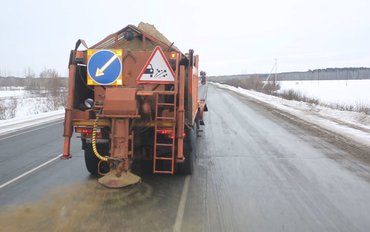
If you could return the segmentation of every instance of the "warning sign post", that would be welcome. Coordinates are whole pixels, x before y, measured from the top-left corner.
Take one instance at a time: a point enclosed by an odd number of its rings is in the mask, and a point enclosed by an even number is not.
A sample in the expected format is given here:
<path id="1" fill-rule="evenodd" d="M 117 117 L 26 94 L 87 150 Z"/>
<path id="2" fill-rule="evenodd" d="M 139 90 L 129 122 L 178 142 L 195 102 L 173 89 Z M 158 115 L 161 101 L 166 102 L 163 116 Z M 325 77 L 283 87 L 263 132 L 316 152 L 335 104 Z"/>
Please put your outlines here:
<path id="1" fill-rule="evenodd" d="M 139 83 L 173 83 L 175 80 L 175 75 L 166 58 L 162 50 L 158 45 L 154 50 L 138 76 L 137 81 Z"/>

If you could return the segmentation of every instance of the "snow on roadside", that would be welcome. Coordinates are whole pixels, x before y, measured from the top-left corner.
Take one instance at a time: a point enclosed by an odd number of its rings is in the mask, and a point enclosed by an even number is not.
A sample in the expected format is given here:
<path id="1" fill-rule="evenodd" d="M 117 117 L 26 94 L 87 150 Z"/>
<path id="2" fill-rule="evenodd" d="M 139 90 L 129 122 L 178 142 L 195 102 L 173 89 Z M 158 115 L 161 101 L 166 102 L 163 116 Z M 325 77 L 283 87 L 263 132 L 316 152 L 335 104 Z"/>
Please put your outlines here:
<path id="1" fill-rule="evenodd" d="M 319 80 L 291 81 L 279 81 L 280 89 L 278 92 L 282 92 L 286 91 L 291 90 L 298 92 L 307 97 L 318 99 L 322 103 L 332 105 L 344 105 L 357 107 L 359 106 L 370 107 L 370 97 L 369 93 L 370 79 L 366 79 L 364 80 Z"/>
<path id="2" fill-rule="evenodd" d="M 304 102 L 301 102 L 283 99 L 275 96 L 267 95 L 262 93 L 244 89 L 239 87 L 238 88 L 224 84 L 214 83 L 210 83 L 220 88 L 227 89 L 258 100 L 267 104 L 275 108 L 288 113 L 308 122 L 330 131 L 337 133 L 363 144 L 370 146 L 370 116 L 363 113 L 344 111 L 337 110 Z"/>
<path id="3" fill-rule="evenodd" d="M 16 117 L 22 117 L 28 115 L 33 115 L 51 111 L 61 109 L 64 107 L 55 108 L 58 107 L 54 105 L 53 98 L 49 95 L 47 91 L 43 90 L 33 91 L 29 90 L 25 90 L 24 87 L 0 87 L 0 107 L 3 107 L 0 117 L 1 120 L 0 123 L 5 119 L 10 119 Z"/>
<path id="4" fill-rule="evenodd" d="M 44 113 L 37 114 L 35 115 L 23 116 L 10 119 L 6 120 L 1 120 L 0 123 L 0 135 L 2 135 L 17 131 L 21 129 L 23 129 L 46 123 L 60 120 L 64 118 L 64 110 L 58 110 L 56 111 L 52 111 Z"/>

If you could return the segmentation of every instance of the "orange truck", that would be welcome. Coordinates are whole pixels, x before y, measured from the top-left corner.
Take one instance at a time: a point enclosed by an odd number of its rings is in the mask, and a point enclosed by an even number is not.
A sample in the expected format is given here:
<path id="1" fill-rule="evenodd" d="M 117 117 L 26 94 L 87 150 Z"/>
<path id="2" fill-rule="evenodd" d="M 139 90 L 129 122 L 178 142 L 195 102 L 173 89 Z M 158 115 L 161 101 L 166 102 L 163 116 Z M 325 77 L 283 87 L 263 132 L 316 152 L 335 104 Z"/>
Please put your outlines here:
<path id="1" fill-rule="evenodd" d="M 180 173 L 185 174 L 192 174 L 196 149 L 197 132 L 203 123 L 203 112 L 207 110 L 204 94 L 204 89 L 200 91 L 203 97 L 198 96 L 198 90 L 204 86 L 199 85 L 198 74 L 199 57 L 191 49 L 185 55 L 169 41 L 150 24 L 140 23 L 139 26 L 129 25 L 92 46 L 88 48 L 84 40 L 78 40 L 74 50 L 70 52 L 69 69 L 68 94 L 64 126 L 64 149 L 62 158 L 67 159 L 71 157 L 70 150 L 70 143 L 73 132 L 77 133 L 82 142 L 87 170 L 92 174 L 98 174 L 102 176 L 98 181 L 108 187 L 117 188 L 126 186 L 140 182 L 140 177 L 130 171 L 133 161 L 145 160 L 153 163 L 149 166 L 153 173 L 168 174 Z M 81 44 L 87 49 L 78 50 Z"/>

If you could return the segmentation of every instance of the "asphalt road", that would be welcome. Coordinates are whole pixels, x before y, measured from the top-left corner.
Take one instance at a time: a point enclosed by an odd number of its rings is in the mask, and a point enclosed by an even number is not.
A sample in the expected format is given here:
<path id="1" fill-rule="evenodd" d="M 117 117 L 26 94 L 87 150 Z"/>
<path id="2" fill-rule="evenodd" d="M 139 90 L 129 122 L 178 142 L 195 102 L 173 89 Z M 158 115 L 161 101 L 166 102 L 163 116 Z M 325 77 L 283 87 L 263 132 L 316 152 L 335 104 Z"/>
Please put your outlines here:
<path id="1" fill-rule="evenodd" d="M 303 122 L 298 119 L 231 92 L 208 86 L 208 112 L 205 116 L 206 125 L 198 141 L 198 152 L 194 176 L 177 176 L 142 174 L 143 183 L 120 190 L 105 189 L 85 171 L 83 156 L 78 139 L 73 139 L 72 150 L 73 158 L 68 160 L 56 160 L 0 189 L 0 230 L 9 231 L 369 231 L 370 225 L 370 162 L 367 148 Z M 62 150 L 62 123 L 54 123 L 40 128 L 0 137 L 0 186 L 33 168 L 59 155 Z"/>

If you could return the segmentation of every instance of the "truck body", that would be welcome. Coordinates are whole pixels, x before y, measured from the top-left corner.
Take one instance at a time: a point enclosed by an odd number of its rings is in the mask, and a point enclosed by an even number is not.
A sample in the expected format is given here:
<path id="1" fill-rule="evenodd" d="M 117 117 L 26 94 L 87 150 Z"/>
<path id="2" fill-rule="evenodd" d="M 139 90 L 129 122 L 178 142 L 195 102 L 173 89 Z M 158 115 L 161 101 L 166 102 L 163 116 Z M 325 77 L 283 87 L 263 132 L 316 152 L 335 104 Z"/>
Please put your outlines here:
<path id="1" fill-rule="evenodd" d="M 64 149 L 62 158 L 66 159 L 70 157 L 70 140 L 74 131 L 81 139 L 87 169 L 90 173 L 103 175 L 101 183 L 109 187 L 122 187 L 137 182 L 140 178 L 131 178 L 134 174 L 130 173 L 132 163 L 136 160 L 146 160 L 150 162 L 153 173 L 172 174 L 177 173 L 192 174 L 195 151 L 195 142 L 200 124 L 204 125 L 203 118 L 203 111 L 207 110 L 204 97 L 199 101 L 198 92 L 199 83 L 198 76 L 199 58 L 191 49 L 185 55 L 162 35 L 151 25 L 141 23 L 138 27 L 130 25 L 117 32 L 112 34 L 93 46 L 88 48 L 82 39 L 77 42 L 75 49 L 71 51 L 69 63 L 69 71 L 68 94 L 64 127 Z M 80 45 L 84 45 L 86 50 L 78 50 Z"/>

